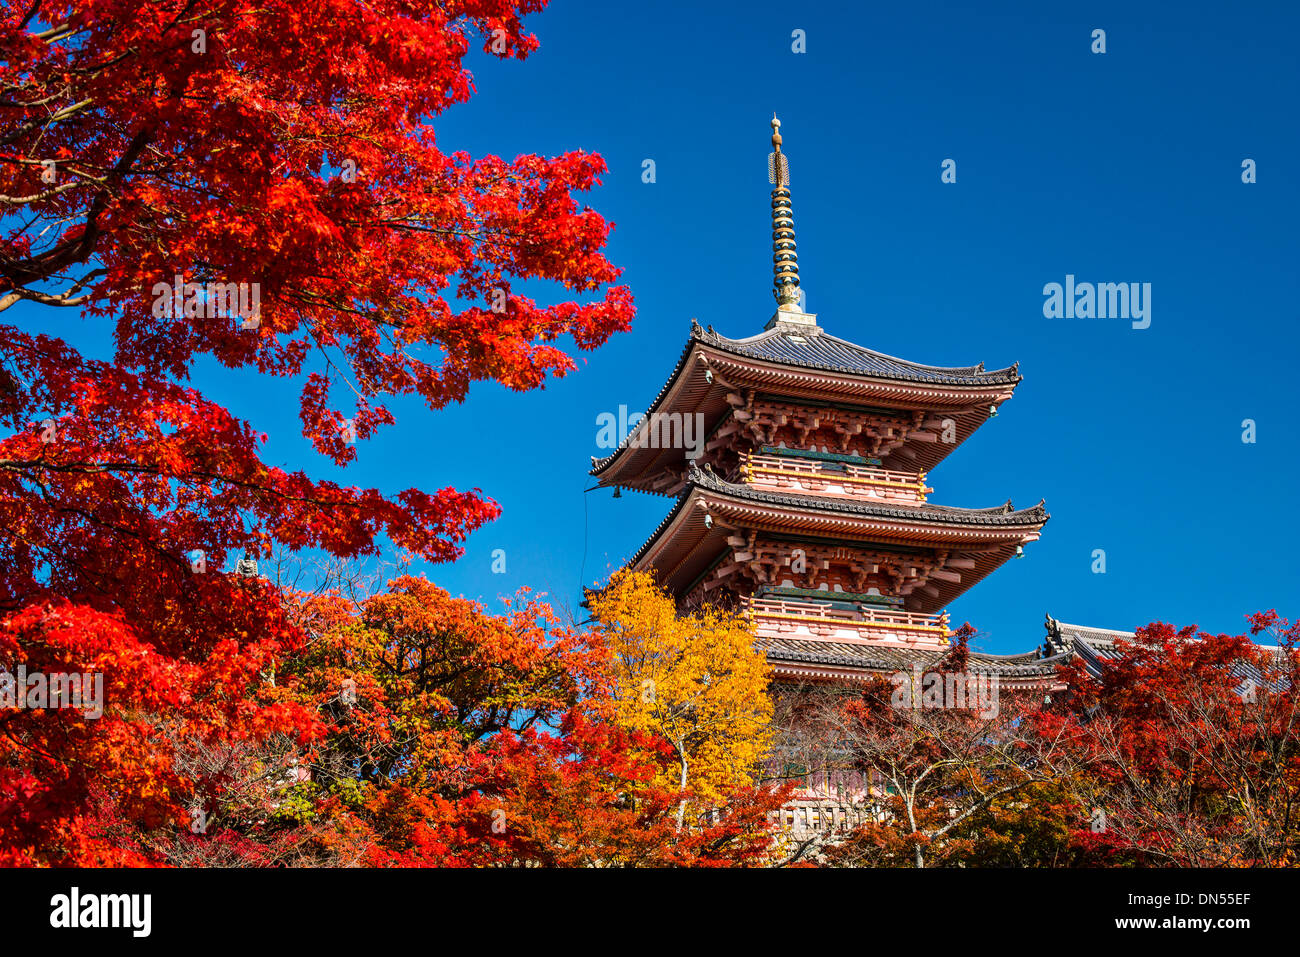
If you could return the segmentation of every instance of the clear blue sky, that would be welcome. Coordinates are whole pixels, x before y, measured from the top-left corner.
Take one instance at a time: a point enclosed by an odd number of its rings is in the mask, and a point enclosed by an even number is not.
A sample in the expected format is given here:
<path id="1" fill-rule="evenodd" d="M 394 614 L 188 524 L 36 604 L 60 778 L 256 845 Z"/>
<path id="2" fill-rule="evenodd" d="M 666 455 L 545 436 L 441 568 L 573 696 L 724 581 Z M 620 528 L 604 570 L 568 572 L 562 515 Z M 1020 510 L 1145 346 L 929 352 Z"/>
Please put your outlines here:
<path id="1" fill-rule="evenodd" d="M 588 584 L 623 563 L 672 507 L 666 498 L 601 490 L 585 495 L 599 412 L 646 408 L 676 364 L 693 316 L 734 338 L 759 332 L 772 311 L 766 157 L 773 110 L 783 119 L 806 303 L 829 333 L 925 364 L 1004 366 L 1018 360 L 1025 379 L 1013 400 L 930 475 L 934 502 L 974 507 L 1045 500 L 1052 516 L 1040 540 L 949 609 L 981 630 L 984 650 L 1010 653 L 1040 642 L 1044 612 L 1066 621 L 1127 629 L 1157 619 L 1235 633 L 1257 608 L 1300 616 L 1296 550 L 1297 399 L 1298 128 L 1297 4 L 1093 3 L 784 4 L 775 2 L 614 4 L 561 0 L 529 21 L 542 46 L 525 64 L 475 60 L 478 96 L 436 123 L 442 149 L 506 155 L 579 149 L 603 153 L 612 169 L 588 202 L 617 225 L 609 251 L 638 300 L 634 330 L 581 359 L 579 370 L 541 392 L 516 394 L 492 385 L 475 387 L 466 405 L 433 415 L 411 401 L 394 405 L 400 423 L 361 447 L 359 461 L 339 476 L 299 437 L 293 388 L 203 365 L 196 384 L 271 435 L 267 460 L 384 489 L 478 486 L 504 506 L 503 518 L 473 536 L 461 561 L 429 570 L 451 592 L 492 600 L 525 584 L 573 605 L 584 558 Z M 1083 280 L 1152 283 L 1152 326 L 1139 332 L 1124 321 L 1044 319 L 1042 287 L 1069 274 Z M 493 549 L 506 549 L 507 574 L 491 574 Z M 1244 158 L 1258 162 L 1258 183 L 1241 183 Z M 957 184 L 940 183 L 944 159 L 957 161 Z M 1258 443 L 1241 442 L 1244 418 L 1257 420 Z M 1090 53 L 1094 28 L 1106 30 L 1107 53 Z M 792 30 L 806 31 L 807 53 L 791 52 Z M 645 158 L 656 161 L 657 183 L 641 182 Z M 1097 548 L 1106 550 L 1106 574 L 1091 572 Z"/>

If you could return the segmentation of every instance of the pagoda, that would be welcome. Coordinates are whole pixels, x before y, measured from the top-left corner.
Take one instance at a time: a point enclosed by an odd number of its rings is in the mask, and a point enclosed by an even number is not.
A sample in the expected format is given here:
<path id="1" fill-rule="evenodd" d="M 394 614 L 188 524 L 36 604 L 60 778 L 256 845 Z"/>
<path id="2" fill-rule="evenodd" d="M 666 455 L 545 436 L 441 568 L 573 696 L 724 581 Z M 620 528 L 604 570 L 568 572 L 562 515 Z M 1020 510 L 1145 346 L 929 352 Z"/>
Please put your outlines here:
<path id="1" fill-rule="evenodd" d="M 775 313 L 758 335 L 730 339 L 694 321 L 678 364 L 643 419 L 610 456 L 591 462 L 598 485 L 676 497 L 672 510 L 628 564 L 651 572 L 685 609 L 715 602 L 747 613 L 778 681 L 844 681 L 943 655 L 951 633 L 946 606 L 1038 538 L 1048 517 L 1042 502 L 1021 510 L 1007 504 L 975 509 L 933 504 L 929 474 L 1008 400 L 1021 380 L 1017 365 L 989 371 L 982 365 L 942 369 L 888 356 L 830 334 L 803 307 L 787 160 L 774 116 L 770 169 Z M 1047 687 L 1054 679 L 1040 651 L 1011 656 L 971 655 L 971 666 Z M 656 428 L 689 419 L 703 427 L 692 443 L 657 441 Z"/>

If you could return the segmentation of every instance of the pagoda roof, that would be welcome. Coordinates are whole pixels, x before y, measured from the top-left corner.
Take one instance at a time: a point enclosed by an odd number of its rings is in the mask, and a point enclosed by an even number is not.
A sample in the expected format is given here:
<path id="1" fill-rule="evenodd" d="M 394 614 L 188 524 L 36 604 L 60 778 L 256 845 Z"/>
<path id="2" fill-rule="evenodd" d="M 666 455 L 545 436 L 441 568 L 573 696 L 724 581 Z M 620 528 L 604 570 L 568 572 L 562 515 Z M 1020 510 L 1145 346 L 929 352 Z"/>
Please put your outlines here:
<path id="1" fill-rule="evenodd" d="M 687 589 L 727 547 L 723 521 L 774 533 L 802 535 L 810 539 L 848 540 L 867 548 L 874 543 L 978 551 L 974 569 L 964 571 L 960 582 L 933 581 L 939 596 L 913 595 L 913 611 L 936 612 L 1009 559 L 1021 543 L 1035 540 L 1049 516 L 1042 503 L 1017 511 L 1009 503 L 991 508 L 973 509 L 935 505 L 898 505 L 760 490 L 750 485 L 727 482 L 710 470 L 695 468 L 693 462 L 678 502 L 629 562 L 629 566 L 652 565 L 659 571 L 661 582 L 674 593 Z M 709 526 L 704 522 L 705 514 L 719 517 Z"/>
<path id="2" fill-rule="evenodd" d="M 1043 525 L 1049 517 L 1042 502 L 1026 509 L 1014 509 L 1010 500 L 1002 505 L 985 508 L 969 508 L 929 504 L 919 505 L 895 505 L 829 497 L 820 495 L 791 493 L 760 489 L 748 484 L 727 482 L 710 469 L 700 469 L 692 467 L 688 479 L 689 485 L 721 492 L 754 502 L 764 502 L 820 511 L 847 513 L 943 524 L 964 524 L 984 526 L 1010 526 Z"/>
<path id="3" fill-rule="evenodd" d="M 949 651 L 908 647 L 834 641 L 780 636 L 759 638 L 758 644 L 779 677 L 804 677 L 814 680 L 853 678 L 868 673 L 882 674 L 910 670 L 915 664 L 925 668 L 939 663 Z M 1057 670 L 1077 657 L 1091 676 L 1099 677 L 1107 661 L 1120 657 L 1116 642 L 1136 640 L 1136 633 L 1056 621 L 1048 615 L 1046 621 L 1048 640 L 1036 650 L 1013 655 L 994 655 L 970 650 L 966 671 L 994 675 L 1013 684 L 1058 686 Z M 1248 682 L 1257 688 L 1279 690 L 1281 682 L 1263 674 L 1255 664 L 1240 659 L 1230 664 L 1228 674 L 1241 680 L 1243 689 Z M 1256 644 L 1256 648 L 1280 656 L 1289 653 L 1284 647 Z"/>
<path id="4" fill-rule="evenodd" d="M 1018 363 L 1000 370 L 986 371 L 982 362 L 975 366 L 959 367 L 941 367 L 924 365 L 887 355 L 828 334 L 816 327 L 808 329 L 777 322 L 771 329 L 747 338 L 731 339 L 711 330 L 700 330 L 697 323 L 692 331 L 692 339 L 707 343 L 727 352 L 786 365 L 900 381 L 964 386 L 1013 385 L 1019 382 Z"/>
<path id="5" fill-rule="evenodd" d="M 1098 657 L 1105 658 L 1119 657 L 1115 642 L 1121 640 L 1134 640 L 1136 636 L 1135 632 L 1120 631 L 1061 622 L 1048 616 L 1046 620 L 1047 638 L 1046 647 L 1058 651 L 1068 651 L 1083 643 Z"/>
<path id="6" fill-rule="evenodd" d="M 818 327 L 779 322 L 756 336 L 732 340 L 692 320 L 691 332 L 675 368 L 646 412 L 646 423 L 656 413 L 704 414 L 707 431 L 731 411 L 725 397 L 732 388 L 746 388 L 798 399 L 879 405 L 903 410 L 925 410 L 951 417 L 956 428 L 955 442 L 914 443 L 911 448 L 912 459 L 898 458 L 897 467 L 907 470 L 930 470 L 967 438 L 989 417 L 989 408 L 1009 398 L 1020 379 L 1018 364 L 988 372 L 982 365 L 949 368 L 921 365 L 871 350 L 826 333 Z M 677 494 L 684 450 L 654 448 L 633 444 L 640 430 L 634 429 L 609 456 L 593 458 L 590 472 L 603 485 L 619 485 L 660 494 Z"/>
<path id="7" fill-rule="evenodd" d="M 1119 657 L 1116 641 L 1136 639 L 1135 633 L 1060 622 L 1048 615 L 1046 619 L 1047 639 L 1043 647 L 1044 653 L 1064 654 L 1068 657 L 1078 656 L 1084 664 L 1086 670 L 1095 677 L 1099 675 L 1106 660 Z"/>
<path id="8" fill-rule="evenodd" d="M 785 637 L 761 638 L 757 644 L 778 671 L 800 672 L 819 677 L 836 677 L 836 670 L 861 671 L 877 673 L 907 671 L 916 665 L 925 668 L 939 663 L 949 652 L 923 649 Z M 970 650 L 968 654 L 966 671 L 1011 679 L 1034 679 L 1054 683 L 1058 667 L 1069 661 L 1069 653 L 1047 657 L 1037 650 L 1011 655 L 995 655 Z M 819 675 L 818 670 L 833 669 L 828 673 Z"/>
<path id="9" fill-rule="evenodd" d="M 1064 653 L 1068 655 L 1078 655 L 1088 673 L 1095 677 L 1100 676 L 1106 661 L 1120 657 L 1116 643 L 1120 641 L 1132 642 L 1137 639 L 1136 633 L 1106 629 L 1060 622 L 1048 615 L 1046 619 L 1047 639 L 1043 647 L 1045 653 Z M 1229 674 L 1252 683 L 1257 687 L 1274 687 L 1275 683 L 1266 678 L 1254 663 L 1238 659 L 1229 666 Z M 1256 644 L 1256 648 L 1278 655 L 1286 653 L 1280 646 Z"/>
<path id="10" fill-rule="evenodd" d="M 1032 651 L 1009 655 L 996 655 L 969 650 L 967 671 L 995 675 L 1014 684 L 1047 685 L 1054 687 L 1059 684 L 1057 669 L 1076 658 L 1081 660 L 1086 670 L 1095 677 L 1100 674 L 1106 660 L 1120 657 L 1116 642 L 1136 639 L 1136 633 L 1056 621 L 1048 615 L 1046 619 L 1048 640 Z M 869 673 L 889 673 L 937 664 L 947 654 L 946 650 L 841 642 L 784 636 L 760 639 L 759 646 L 778 673 L 788 676 L 806 676 L 812 679 L 834 679 Z M 1255 667 L 1244 662 L 1236 662 L 1230 670 L 1233 675 L 1262 685 L 1267 681 Z"/>

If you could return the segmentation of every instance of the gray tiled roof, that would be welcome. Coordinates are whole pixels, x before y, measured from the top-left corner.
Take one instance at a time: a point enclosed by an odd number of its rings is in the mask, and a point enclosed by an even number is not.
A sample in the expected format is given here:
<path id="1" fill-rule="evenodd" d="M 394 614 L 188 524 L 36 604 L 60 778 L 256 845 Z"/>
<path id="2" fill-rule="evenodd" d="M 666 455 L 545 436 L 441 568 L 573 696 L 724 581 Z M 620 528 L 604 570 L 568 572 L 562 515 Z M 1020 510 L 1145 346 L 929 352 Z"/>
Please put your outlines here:
<path id="1" fill-rule="evenodd" d="M 1094 677 L 1099 677 L 1106 660 L 1121 657 L 1116 645 L 1116 641 L 1136 641 L 1136 633 L 1078 625 L 1057 621 L 1049 616 L 1045 619 L 1048 637 L 1043 649 L 1045 653 L 1076 654 L 1082 660 L 1087 671 Z M 1239 660 L 1229 666 L 1229 674 L 1260 687 L 1277 688 L 1277 682 L 1268 681 L 1259 669 L 1251 662 Z M 1259 648 L 1277 653 L 1277 647 L 1260 645 Z"/>
<path id="2" fill-rule="evenodd" d="M 813 495 L 798 495 L 757 490 L 751 485 L 726 482 L 708 467 L 701 470 L 691 461 L 686 481 L 675 504 L 629 561 L 629 565 L 635 565 L 669 525 L 683 507 L 693 488 L 701 487 L 751 501 L 818 511 L 847 513 L 892 519 L 952 524 L 1020 526 L 1045 523 L 1050 517 L 1042 502 L 1027 509 L 1014 510 L 1009 501 L 1003 505 L 984 509 L 972 509 L 939 505 L 905 506 L 878 505 Z"/>
<path id="3" fill-rule="evenodd" d="M 684 367 L 695 343 L 703 343 L 732 354 L 793 366 L 894 380 L 943 385 L 973 386 L 1013 384 L 1020 382 L 1017 363 L 1005 369 L 987 372 L 982 362 L 976 366 L 947 368 L 922 365 L 874 351 L 820 331 L 813 333 L 792 331 L 790 327 L 779 325 L 755 336 L 739 339 L 730 339 L 692 320 L 690 335 L 675 367 L 649 407 L 652 411 L 657 408 Z M 591 474 L 598 474 L 618 457 L 631 440 L 634 429 L 609 456 L 591 458 Z"/>
<path id="4" fill-rule="evenodd" d="M 1049 618 L 1048 623 L 1049 633 L 1058 636 L 1065 641 L 1072 642 L 1082 640 L 1094 646 L 1106 657 L 1117 657 L 1118 655 L 1114 647 L 1116 640 L 1131 640 L 1136 637 L 1135 633 L 1060 622 Z"/>
<path id="5" fill-rule="evenodd" d="M 925 504 L 896 506 L 833 498 L 810 494 L 782 493 L 758 489 L 748 484 L 727 482 L 707 467 L 701 471 L 691 463 L 684 495 L 689 493 L 690 487 L 698 486 L 749 500 L 827 512 L 838 512 L 888 518 L 986 526 L 1016 526 L 1042 523 L 1050 518 L 1042 502 L 1030 508 L 1015 510 L 1009 501 L 1003 505 L 980 509 Z"/>
<path id="6" fill-rule="evenodd" d="M 780 637 L 762 639 L 759 644 L 769 660 L 881 671 L 909 670 L 914 664 L 924 667 L 938 663 L 948 652 L 818 640 Z M 1064 663 L 1067 656 L 1042 657 L 1035 651 L 1014 655 L 994 655 L 970 651 L 967 668 L 970 672 L 1022 677 L 1054 674 L 1058 666 Z"/>
<path id="7" fill-rule="evenodd" d="M 1120 657 L 1115 644 L 1117 640 L 1134 640 L 1135 633 L 1071 624 L 1058 621 L 1047 615 L 1045 625 L 1048 633 L 1043 653 L 1077 655 L 1082 661 L 1087 671 L 1095 677 L 1100 674 L 1104 660 Z"/>
<path id="8" fill-rule="evenodd" d="M 779 324 L 772 329 L 748 338 L 730 339 L 712 331 L 693 326 L 692 338 L 724 351 L 783 364 L 874 377 L 935 384 L 980 385 L 1012 384 L 1019 381 L 1018 364 L 1000 370 L 986 371 L 982 363 L 976 366 L 951 368 L 922 365 L 874 351 L 820 331 L 812 332 L 797 330 Z"/>

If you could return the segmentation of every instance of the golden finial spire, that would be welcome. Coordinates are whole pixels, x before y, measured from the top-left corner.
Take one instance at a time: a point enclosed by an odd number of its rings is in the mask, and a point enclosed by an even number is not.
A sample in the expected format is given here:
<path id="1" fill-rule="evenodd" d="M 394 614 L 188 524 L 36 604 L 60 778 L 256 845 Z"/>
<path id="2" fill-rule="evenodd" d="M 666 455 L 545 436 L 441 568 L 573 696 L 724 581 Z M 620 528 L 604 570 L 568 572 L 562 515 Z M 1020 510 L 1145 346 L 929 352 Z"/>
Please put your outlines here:
<path id="1" fill-rule="evenodd" d="M 769 156 L 769 180 L 774 186 L 772 197 L 774 294 L 777 300 L 779 312 L 802 313 L 799 304 L 800 294 L 795 236 L 793 223 L 788 160 L 781 148 L 780 120 L 774 115 L 771 124 L 773 131 L 771 139 L 773 151 Z"/>

